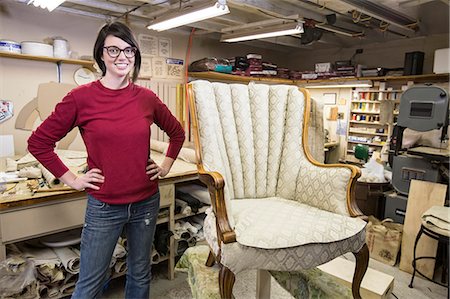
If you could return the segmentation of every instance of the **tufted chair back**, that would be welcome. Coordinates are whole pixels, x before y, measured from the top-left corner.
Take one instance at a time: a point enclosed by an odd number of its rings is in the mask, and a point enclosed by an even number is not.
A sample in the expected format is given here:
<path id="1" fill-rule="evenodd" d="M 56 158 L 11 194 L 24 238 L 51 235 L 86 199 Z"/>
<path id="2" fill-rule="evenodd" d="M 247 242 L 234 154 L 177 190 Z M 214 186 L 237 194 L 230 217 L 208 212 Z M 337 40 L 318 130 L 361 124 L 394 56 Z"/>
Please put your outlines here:
<path id="1" fill-rule="evenodd" d="M 215 83 L 199 80 L 192 83 L 197 109 L 197 117 L 202 120 L 199 124 L 200 158 L 206 170 L 219 172 L 224 176 L 225 184 L 224 192 L 227 207 L 229 207 L 229 201 L 250 198 L 280 197 L 301 202 L 328 211 L 348 216 L 346 197 L 348 180 L 336 180 L 341 174 L 348 178 L 350 170 L 343 168 L 317 172 L 309 172 L 309 168 L 315 166 L 306 157 L 310 153 L 304 148 L 303 139 L 305 121 L 303 112 L 310 107 L 304 95 L 296 86 L 256 84 L 233 84 Z M 324 188 L 310 188 L 311 184 L 323 184 Z M 231 222 L 233 218 L 228 215 Z"/>

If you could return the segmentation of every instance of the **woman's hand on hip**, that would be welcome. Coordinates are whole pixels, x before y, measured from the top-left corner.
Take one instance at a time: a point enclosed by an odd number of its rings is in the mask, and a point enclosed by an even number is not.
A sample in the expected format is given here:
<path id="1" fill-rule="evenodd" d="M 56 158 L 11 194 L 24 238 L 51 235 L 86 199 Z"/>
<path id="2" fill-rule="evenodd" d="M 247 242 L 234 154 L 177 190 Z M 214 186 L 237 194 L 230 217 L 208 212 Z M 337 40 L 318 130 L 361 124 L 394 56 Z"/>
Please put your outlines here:
<path id="1" fill-rule="evenodd" d="M 163 167 L 158 165 L 153 159 L 149 159 L 148 162 L 148 164 L 146 168 L 146 174 L 151 175 L 152 175 L 150 179 L 150 180 L 154 180 L 158 178 L 158 177 L 162 177 L 166 176 L 170 169 L 167 169 Z"/>
<path id="2" fill-rule="evenodd" d="M 82 176 L 78 176 L 75 178 L 70 186 L 71 187 L 77 190 L 81 191 L 85 189 L 85 188 L 89 188 L 94 190 L 98 190 L 101 188 L 93 183 L 103 183 L 104 181 L 104 177 L 101 170 L 97 168 L 93 168 L 88 171 L 83 175 Z"/>

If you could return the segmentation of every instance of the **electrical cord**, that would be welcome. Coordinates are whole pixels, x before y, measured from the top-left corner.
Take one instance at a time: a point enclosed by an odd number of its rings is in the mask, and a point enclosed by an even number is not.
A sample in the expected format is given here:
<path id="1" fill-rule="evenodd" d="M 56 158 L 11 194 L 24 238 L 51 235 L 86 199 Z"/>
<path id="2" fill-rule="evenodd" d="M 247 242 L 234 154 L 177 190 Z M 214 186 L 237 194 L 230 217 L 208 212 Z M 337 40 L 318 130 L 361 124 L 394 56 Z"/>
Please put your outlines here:
<path id="1" fill-rule="evenodd" d="M 258 9 L 258 11 L 264 14 L 278 19 L 289 20 L 293 21 L 297 21 L 297 19 L 291 18 L 281 17 L 274 15 L 262 10 Z"/>

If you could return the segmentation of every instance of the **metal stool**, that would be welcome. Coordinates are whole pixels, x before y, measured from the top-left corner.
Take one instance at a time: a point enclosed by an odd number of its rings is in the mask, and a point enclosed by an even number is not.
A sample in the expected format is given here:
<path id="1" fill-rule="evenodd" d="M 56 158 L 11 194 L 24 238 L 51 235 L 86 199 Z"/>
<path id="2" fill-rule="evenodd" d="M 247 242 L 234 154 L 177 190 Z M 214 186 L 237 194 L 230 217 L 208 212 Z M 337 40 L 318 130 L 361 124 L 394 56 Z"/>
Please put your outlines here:
<path id="1" fill-rule="evenodd" d="M 416 273 L 416 272 L 426 279 L 442 286 L 447 287 L 448 291 L 448 295 L 450 299 L 449 285 L 444 282 L 446 272 L 448 276 L 448 249 L 450 236 L 450 231 L 442 229 L 432 224 L 427 223 L 422 216 L 422 222 L 421 227 L 416 238 L 414 246 L 414 254 L 412 264 L 413 268 L 413 272 L 411 280 L 409 287 L 413 289 L 413 283 Z M 444 250 L 444 258 L 447 262 L 443 263 L 443 267 L 441 279 L 441 282 L 435 281 L 427 277 L 417 269 L 416 264 L 418 260 L 425 259 L 436 259 L 436 257 L 427 256 L 423 257 L 416 257 L 416 250 L 418 242 L 423 233 L 424 234 L 437 241 L 445 245 Z M 439 207 L 439 209 L 445 208 L 447 214 L 449 209 L 450 208 L 445 207 Z M 428 211 L 431 211 L 431 209 L 424 213 L 425 216 Z"/>

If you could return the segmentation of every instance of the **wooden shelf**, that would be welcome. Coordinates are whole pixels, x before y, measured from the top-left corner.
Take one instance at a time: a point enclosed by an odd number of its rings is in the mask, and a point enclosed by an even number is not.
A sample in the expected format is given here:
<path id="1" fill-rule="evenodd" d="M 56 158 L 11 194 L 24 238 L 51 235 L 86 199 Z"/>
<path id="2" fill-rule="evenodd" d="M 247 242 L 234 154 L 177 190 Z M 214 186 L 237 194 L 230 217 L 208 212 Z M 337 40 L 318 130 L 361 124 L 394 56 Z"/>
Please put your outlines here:
<path id="1" fill-rule="evenodd" d="M 40 61 L 57 63 L 61 63 L 79 65 L 86 67 L 92 70 L 94 70 L 94 61 L 83 60 L 69 59 L 57 58 L 53 57 L 39 56 L 12 53 L 4 52 L 0 52 L 0 57 L 28 60 Z"/>
<path id="2" fill-rule="evenodd" d="M 364 135 L 379 136 L 388 137 L 388 134 L 380 133 L 363 132 L 351 131 L 349 131 L 349 134 L 357 134 Z"/>
<path id="3" fill-rule="evenodd" d="M 349 139 L 348 143 L 361 144 L 372 146 L 376 146 L 383 147 L 384 145 L 385 144 L 371 143 L 364 142 L 354 141 L 350 141 Z"/>
<path id="4" fill-rule="evenodd" d="M 362 121 L 352 121 L 354 120 L 350 121 L 350 123 L 359 124 L 365 124 L 374 125 L 383 126 L 387 126 L 387 124 L 382 124 L 378 122 L 374 122 Z"/>
<path id="5" fill-rule="evenodd" d="M 378 104 L 382 102 L 383 101 L 375 100 L 353 100 L 352 103 L 371 103 Z"/>
<path id="6" fill-rule="evenodd" d="M 258 81 L 275 83 L 282 84 L 295 84 L 296 80 L 284 79 L 280 78 L 260 77 L 239 76 L 237 75 L 227 74 L 215 72 L 189 72 L 188 75 L 189 77 L 203 79 L 225 81 L 249 82 L 254 81 Z"/>
<path id="7" fill-rule="evenodd" d="M 352 113 L 357 114 L 369 114 L 376 115 L 380 114 L 380 112 L 364 111 L 360 111 L 355 110 L 351 111 Z"/>
<path id="8" fill-rule="evenodd" d="M 449 74 L 431 74 L 408 76 L 396 76 L 374 77 L 353 77 L 321 79 L 309 80 L 296 80 L 276 78 L 256 77 L 251 77 L 234 75 L 215 72 L 189 72 L 187 76 L 194 78 L 205 79 L 210 80 L 229 81 L 246 82 L 255 81 L 268 82 L 282 84 L 304 84 L 313 83 L 317 86 L 317 83 L 343 82 L 359 80 L 385 81 L 389 81 L 393 80 L 398 81 L 413 81 L 418 83 L 431 82 L 449 82 Z M 385 92 L 402 92 L 400 91 L 386 91 Z M 375 92 L 374 90 L 369 92 Z"/>
<path id="9" fill-rule="evenodd" d="M 371 92 L 376 93 L 395 93 L 404 92 L 401 90 L 359 90 L 356 92 L 361 93 L 373 93 Z"/>

